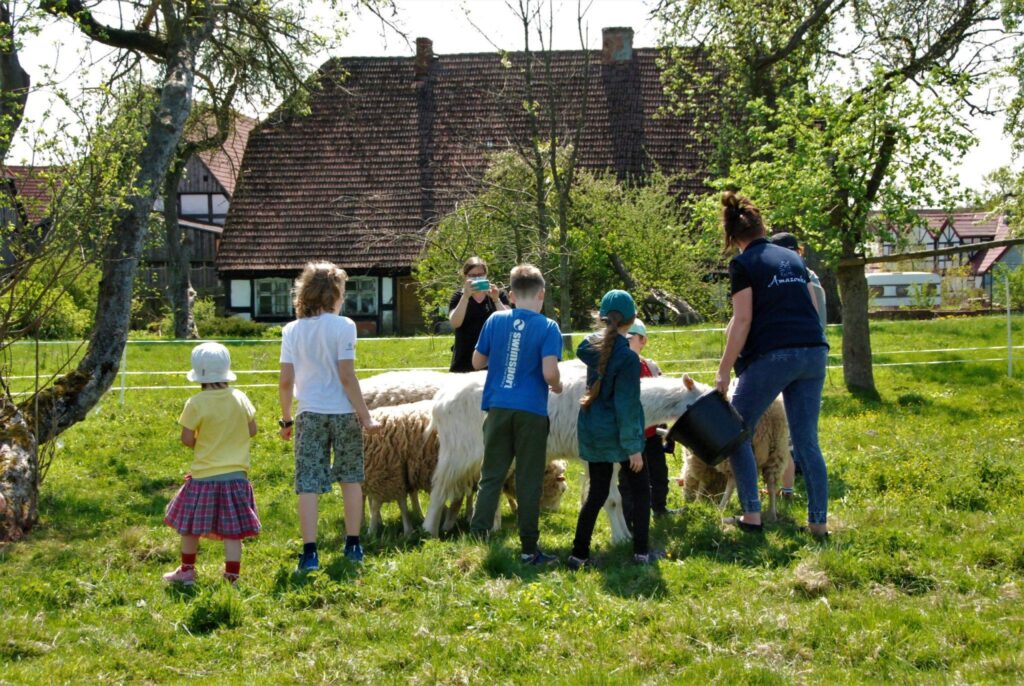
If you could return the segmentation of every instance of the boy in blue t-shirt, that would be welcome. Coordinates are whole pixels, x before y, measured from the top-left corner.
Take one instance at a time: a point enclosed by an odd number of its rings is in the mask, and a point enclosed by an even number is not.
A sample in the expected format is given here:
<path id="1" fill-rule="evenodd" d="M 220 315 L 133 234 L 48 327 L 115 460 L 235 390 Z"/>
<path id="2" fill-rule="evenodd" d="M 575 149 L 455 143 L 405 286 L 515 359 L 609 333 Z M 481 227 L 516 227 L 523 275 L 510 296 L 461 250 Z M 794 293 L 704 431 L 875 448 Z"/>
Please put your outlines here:
<path id="1" fill-rule="evenodd" d="M 514 310 L 494 313 L 485 322 L 471 360 L 475 369 L 488 368 L 482 399 L 482 408 L 487 414 L 483 427 L 485 449 L 477 503 L 471 523 L 471 532 L 481 536 L 491 529 L 503 486 L 513 461 L 516 465 L 517 518 L 522 549 L 521 560 L 529 564 L 549 564 L 558 559 L 539 550 L 539 515 L 548 430 L 547 401 L 549 387 L 552 392 L 561 393 L 562 387 L 557 364 L 561 357 L 562 341 L 558 325 L 540 313 L 545 293 L 545 282 L 540 270 L 531 264 L 515 266 L 510 275 L 511 299 L 515 306 Z"/>

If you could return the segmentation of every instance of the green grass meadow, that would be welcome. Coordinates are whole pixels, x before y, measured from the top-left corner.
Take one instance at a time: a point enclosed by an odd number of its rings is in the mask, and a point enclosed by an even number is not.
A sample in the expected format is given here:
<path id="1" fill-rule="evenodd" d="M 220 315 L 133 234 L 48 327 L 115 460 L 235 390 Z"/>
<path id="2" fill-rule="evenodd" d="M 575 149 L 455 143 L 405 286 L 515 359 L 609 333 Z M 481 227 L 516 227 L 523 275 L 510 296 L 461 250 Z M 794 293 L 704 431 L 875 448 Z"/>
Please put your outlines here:
<path id="1" fill-rule="evenodd" d="M 483 544 L 458 533 L 438 540 L 403 537 L 396 506 L 386 506 L 384 533 L 365 542 L 367 561 L 361 568 L 344 561 L 341 493 L 321 499 L 321 571 L 302 578 L 292 573 L 300 546 L 289 445 L 275 436 L 277 344 L 231 343 L 234 366 L 260 414 L 251 474 L 264 532 L 245 544 L 238 590 L 221 583 L 221 545 L 202 541 L 194 590 L 166 588 L 159 577 L 178 562 L 178 537 L 162 523 L 163 508 L 180 484 L 191 456 L 178 441 L 177 414 L 195 387 L 184 381 L 190 345 L 157 343 L 129 345 L 127 370 L 178 374 L 127 374 L 124 406 L 116 389 L 81 423 L 62 435 L 40 497 L 40 524 L 26 540 L 0 549 L 0 683 L 451 684 L 531 683 L 578 684 L 1015 684 L 1024 681 L 1024 428 L 1024 350 L 1019 349 L 1015 376 L 1007 378 L 1005 317 L 872 323 L 879 401 L 861 400 L 845 392 L 839 366 L 828 372 L 820 435 L 830 473 L 831 539 L 820 544 L 801 532 L 806 506 L 798 479 L 798 498 L 761 537 L 721 527 L 719 511 L 707 503 L 685 504 L 673 483 L 669 503 L 684 513 L 656 521 L 652 537 L 671 557 L 650 568 L 632 566 L 628 546 L 612 546 L 603 514 L 594 537 L 599 567 L 574 574 L 562 565 L 538 570 L 519 564 L 514 518 L 506 515 L 501 533 Z M 724 341 L 722 332 L 698 327 L 675 333 L 653 330 L 647 352 L 670 373 L 689 371 L 709 383 Z M 358 369 L 447 366 L 450 337 L 360 342 Z M 541 515 L 541 546 L 566 558 L 578 513 L 580 465 L 575 463 L 561 510 Z M 16 376 L 34 374 L 37 350 L 21 345 L 6 360 Z M 39 369 L 53 370 L 71 347 L 39 346 Z M 832 363 L 839 365 L 841 329 L 830 327 Z M 1024 318 L 1013 322 L 1015 343 L 1024 343 Z"/>

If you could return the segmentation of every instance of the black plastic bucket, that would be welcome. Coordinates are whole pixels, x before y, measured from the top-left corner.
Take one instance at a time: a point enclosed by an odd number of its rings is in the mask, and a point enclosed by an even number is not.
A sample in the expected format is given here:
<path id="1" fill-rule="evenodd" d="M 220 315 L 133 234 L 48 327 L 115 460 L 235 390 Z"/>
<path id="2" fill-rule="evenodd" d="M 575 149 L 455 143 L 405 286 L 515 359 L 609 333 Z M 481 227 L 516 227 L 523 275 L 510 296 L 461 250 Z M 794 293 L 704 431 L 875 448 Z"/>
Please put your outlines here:
<path id="1" fill-rule="evenodd" d="M 683 444 L 709 466 L 715 466 L 730 456 L 749 436 L 749 431 L 740 415 L 724 396 L 716 390 L 712 389 L 702 394 L 673 425 L 667 434 L 667 438 Z"/>

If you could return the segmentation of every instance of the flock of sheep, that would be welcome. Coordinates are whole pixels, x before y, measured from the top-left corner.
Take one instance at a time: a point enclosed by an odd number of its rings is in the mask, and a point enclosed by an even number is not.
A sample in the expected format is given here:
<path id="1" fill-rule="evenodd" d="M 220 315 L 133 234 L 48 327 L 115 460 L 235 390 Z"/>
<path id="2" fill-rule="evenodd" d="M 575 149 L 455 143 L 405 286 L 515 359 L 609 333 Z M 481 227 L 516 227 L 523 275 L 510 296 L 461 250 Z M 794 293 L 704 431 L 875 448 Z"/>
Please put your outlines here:
<path id="1" fill-rule="evenodd" d="M 397 502 L 406 536 L 414 531 L 410 512 L 423 520 L 423 529 L 432 536 L 454 528 L 460 509 L 472 510 L 472 495 L 480 476 L 483 454 L 482 426 L 485 414 L 480 408 L 485 372 L 461 374 L 415 371 L 390 372 L 360 380 L 363 395 L 373 416 L 382 426 L 380 432 L 364 435 L 365 471 L 364 493 L 370 505 L 369 533 L 375 534 L 381 526 L 381 505 L 386 502 Z M 579 458 L 576 435 L 579 402 L 585 390 L 586 367 L 577 361 L 559 363 L 564 392 L 549 395 L 548 412 L 550 423 L 542 508 L 557 509 L 565 489 L 566 459 Z M 753 439 L 754 453 L 770 494 L 769 519 L 775 516 L 775 492 L 789 456 L 789 436 L 782 400 L 777 398 L 756 428 Z M 660 377 L 641 379 L 641 397 L 647 426 L 673 422 L 708 388 L 687 377 Z M 685 451 L 682 483 L 687 501 L 700 497 L 719 498 L 724 508 L 734 487 L 728 460 L 713 469 Z M 630 539 L 615 481 L 605 508 L 610 520 L 613 542 Z M 419 505 L 419 491 L 431 493 L 425 518 Z M 510 506 L 516 508 L 512 477 L 505 485 Z M 494 527 L 500 526 L 500 507 Z"/>

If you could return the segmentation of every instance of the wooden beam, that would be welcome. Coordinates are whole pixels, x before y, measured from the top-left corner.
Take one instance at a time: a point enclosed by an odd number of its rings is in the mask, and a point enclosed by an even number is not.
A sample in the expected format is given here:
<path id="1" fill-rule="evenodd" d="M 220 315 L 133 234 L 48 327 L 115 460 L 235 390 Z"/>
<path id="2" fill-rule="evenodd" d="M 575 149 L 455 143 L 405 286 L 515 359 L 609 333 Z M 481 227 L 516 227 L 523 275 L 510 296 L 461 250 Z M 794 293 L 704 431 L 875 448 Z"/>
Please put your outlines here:
<path id="1" fill-rule="evenodd" d="M 1015 245 L 1024 244 L 1024 238 L 1011 238 L 979 243 L 967 244 L 945 248 L 897 254 L 848 258 L 841 258 L 837 266 L 843 267 L 882 263 L 895 262 L 963 253 Z"/>

